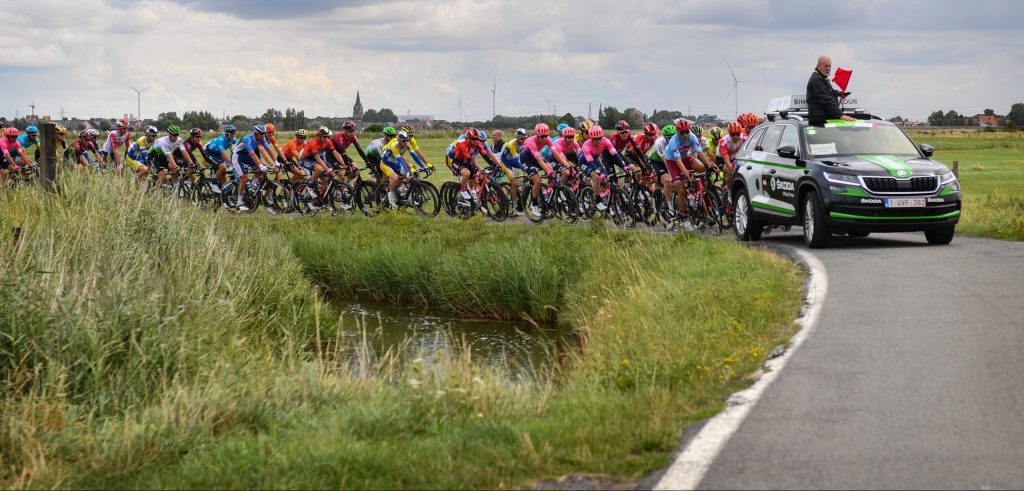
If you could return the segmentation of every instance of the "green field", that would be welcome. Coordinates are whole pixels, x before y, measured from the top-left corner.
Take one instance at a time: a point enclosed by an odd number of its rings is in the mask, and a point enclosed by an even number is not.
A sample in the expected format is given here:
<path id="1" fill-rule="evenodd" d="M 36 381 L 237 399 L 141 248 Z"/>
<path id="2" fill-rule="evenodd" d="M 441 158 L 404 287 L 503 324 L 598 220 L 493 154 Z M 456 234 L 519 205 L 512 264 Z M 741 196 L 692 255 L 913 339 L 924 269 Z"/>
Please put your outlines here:
<path id="1" fill-rule="evenodd" d="M 729 241 L 711 241 L 684 234 L 673 237 L 610 231 L 600 226 L 495 226 L 482 220 L 417 219 L 403 215 L 374 217 L 245 218 L 208 214 L 177 202 L 142 193 L 130 181 L 71 174 L 62 178 L 59 195 L 31 187 L 0 195 L 0 345 L 0 488 L 468 488 L 523 487 L 578 471 L 628 482 L 666 465 L 684 427 L 721 409 L 726 395 L 750 383 L 745 377 L 761 365 L 770 351 L 788 338 L 801 303 L 799 271 L 788 261 Z M 583 341 L 537 375 L 520 378 L 500 366 L 483 365 L 465 354 L 379 352 L 369 344 L 338 345 L 342 325 L 322 298 L 322 292 L 424 306 L 465 316 L 555 318 L 559 328 L 576 330 Z"/>
<path id="2" fill-rule="evenodd" d="M 928 143 L 936 148 L 933 158 L 952 167 L 954 161 L 959 161 L 959 173 L 963 194 L 963 213 L 957 229 L 958 233 L 1014 240 L 1024 240 L 1024 132 L 1013 133 L 973 131 L 917 131 L 909 134 L 918 143 Z"/>

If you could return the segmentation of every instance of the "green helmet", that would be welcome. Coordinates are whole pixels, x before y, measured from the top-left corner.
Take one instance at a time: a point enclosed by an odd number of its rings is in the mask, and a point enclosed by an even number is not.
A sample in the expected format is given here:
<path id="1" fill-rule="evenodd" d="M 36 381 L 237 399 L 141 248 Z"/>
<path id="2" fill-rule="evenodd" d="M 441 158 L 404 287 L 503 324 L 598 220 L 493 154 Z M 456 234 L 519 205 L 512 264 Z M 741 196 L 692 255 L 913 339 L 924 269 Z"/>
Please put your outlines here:
<path id="1" fill-rule="evenodd" d="M 666 137 L 667 138 L 674 136 L 677 132 L 674 126 L 674 125 L 669 124 L 671 125 L 665 125 L 662 129 L 662 135 Z"/>
<path id="2" fill-rule="evenodd" d="M 171 125 L 166 128 L 167 132 L 172 135 L 178 135 L 180 132 L 180 128 L 176 125 Z"/>
<path id="3" fill-rule="evenodd" d="M 396 136 L 397 132 L 396 128 L 392 127 L 393 126 L 388 126 L 383 129 L 383 134 L 390 136 Z"/>

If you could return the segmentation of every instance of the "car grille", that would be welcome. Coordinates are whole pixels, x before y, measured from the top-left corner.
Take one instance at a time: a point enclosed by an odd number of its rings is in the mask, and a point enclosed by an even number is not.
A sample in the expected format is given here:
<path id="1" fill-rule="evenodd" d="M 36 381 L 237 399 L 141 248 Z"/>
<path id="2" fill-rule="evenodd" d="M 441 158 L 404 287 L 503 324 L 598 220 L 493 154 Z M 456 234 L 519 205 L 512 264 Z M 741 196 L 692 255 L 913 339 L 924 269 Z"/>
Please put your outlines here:
<path id="1" fill-rule="evenodd" d="M 864 177 L 863 180 L 869 191 L 876 193 L 931 193 L 936 191 L 938 187 L 938 176 L 924 176 L 922 177 L 913 177 L 909 179 L 899 180 L 892 177 Z"/>

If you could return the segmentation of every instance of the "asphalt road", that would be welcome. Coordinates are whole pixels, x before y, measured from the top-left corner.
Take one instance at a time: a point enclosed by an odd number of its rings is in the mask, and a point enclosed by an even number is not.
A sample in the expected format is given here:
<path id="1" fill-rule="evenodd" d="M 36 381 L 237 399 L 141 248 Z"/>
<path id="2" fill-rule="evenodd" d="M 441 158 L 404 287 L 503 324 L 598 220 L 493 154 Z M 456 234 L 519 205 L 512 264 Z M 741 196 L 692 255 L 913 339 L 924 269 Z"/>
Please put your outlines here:
<path id="1" fill-rule="evenodd" d="M 912 234 L 881 234 L 861 239 L 835 237 L 831 249 L 810 251 L 826 266 L 829 287 L 815 332 L 807 338 L 719 454 L 700 483 L 700 489 L 780 489 L 947 488 L 974 489 L 1024 488 L 1024 244 L 958 236 L 949 246 L 928 246 L 922 233 Z M 765 242 L 804 248 L 797 229 L 790 233 L 769 236 Z"/>

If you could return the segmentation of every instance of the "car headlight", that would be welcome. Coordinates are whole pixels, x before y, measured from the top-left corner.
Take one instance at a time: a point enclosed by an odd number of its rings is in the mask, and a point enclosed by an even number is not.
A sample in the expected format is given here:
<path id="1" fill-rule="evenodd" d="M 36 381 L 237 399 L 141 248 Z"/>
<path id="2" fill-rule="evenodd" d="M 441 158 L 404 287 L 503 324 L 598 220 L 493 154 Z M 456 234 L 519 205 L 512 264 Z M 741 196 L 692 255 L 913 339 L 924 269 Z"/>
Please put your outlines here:
<path id="1" fill-rule="evenodd" d="M 950 172 L 943 174 L 940 178 L 940 186 L 957 180 L 957 177 L 951 172 Z"/>
<path id="2" fill-rule="evenodd" d="M 855 186 L 859 187 L 860 183 L 857 177 L 853 175 L 831 173 L 827 172 L 822 173 L 828 181 L 839 184 L 850 186 Z"/>

